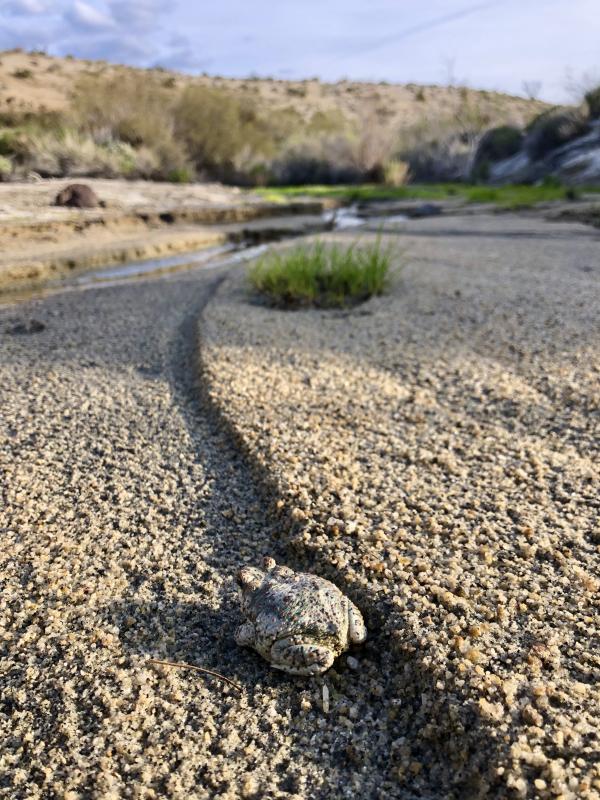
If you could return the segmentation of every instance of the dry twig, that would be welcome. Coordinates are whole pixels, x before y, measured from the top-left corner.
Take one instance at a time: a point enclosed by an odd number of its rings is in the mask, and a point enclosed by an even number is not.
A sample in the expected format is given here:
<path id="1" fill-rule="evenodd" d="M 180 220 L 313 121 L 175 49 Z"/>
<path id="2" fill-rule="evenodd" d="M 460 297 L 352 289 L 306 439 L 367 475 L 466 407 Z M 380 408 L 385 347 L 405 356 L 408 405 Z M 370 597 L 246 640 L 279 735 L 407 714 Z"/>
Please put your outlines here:
<path id="1" fill-rule="evenodd" d="M 192 670 L 200 672 L 217 678 L 225 682 L 241 692 L 242 691 L 242 687 L 223 675 L 215 671 L 194 665 L 187 664 L 180 662 L 173 662 L 156 659 L 150 659 L 150 663 L 177 668 Z"/>

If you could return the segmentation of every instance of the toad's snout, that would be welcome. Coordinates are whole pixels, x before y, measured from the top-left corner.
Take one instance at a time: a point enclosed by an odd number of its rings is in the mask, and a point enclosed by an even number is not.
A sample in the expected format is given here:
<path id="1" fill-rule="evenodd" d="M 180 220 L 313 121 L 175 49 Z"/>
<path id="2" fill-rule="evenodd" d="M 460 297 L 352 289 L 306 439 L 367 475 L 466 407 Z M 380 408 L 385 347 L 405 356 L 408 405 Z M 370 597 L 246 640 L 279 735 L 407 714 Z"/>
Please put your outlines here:
<path id="1" fill-rule="evenodd" d="M 239 569 L 236 576 L 236 583 L 241 590 L 253 590 L 257 588 L 261 585 L 264 575 L 261 571 L 254 567 L 244 566 Z"/>

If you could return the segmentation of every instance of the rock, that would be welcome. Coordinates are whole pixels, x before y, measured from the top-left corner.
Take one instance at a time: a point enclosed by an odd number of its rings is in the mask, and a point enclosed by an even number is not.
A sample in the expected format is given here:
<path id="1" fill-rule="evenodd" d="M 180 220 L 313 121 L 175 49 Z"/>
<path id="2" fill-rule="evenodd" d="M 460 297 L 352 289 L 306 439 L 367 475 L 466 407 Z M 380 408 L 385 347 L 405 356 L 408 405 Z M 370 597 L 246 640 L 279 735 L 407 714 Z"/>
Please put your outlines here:
<path id="1" fill-rule="evenodd" d="M 596 183 L 600 178 L 600 121 L 594 121 L 589 124 L 585 134 L 569 141 L 551 150 L 543 157 L 536 159 L 526 144 L 517 154 L 489 166 L 489 179 L 494 184 L 510 183 L 531 183 L 542 180 L 548 176 L 552 176 L 565 183 L 573 185 L 577 184 Z"/>
<path id="2" fill-rule="evenodd" d="M 406 212 L 409 217 L 414 219 L 441 215 L 442 213 L 442 209 L 439 205 L 432 203 L 424 203 L 410 209 Z"/>
<path id="3" fill-rule="evenodd" d="M 407 218 L 421 218 L 439 215 L 443 213 L 443 209 L 440 205 L 428 202 L 424 203 L 416 201 L 405 201 L 399 202 L 383 201 L 381 202 L 367 202 L 358 205 L 358 215 L 362 218 L 382 217 L 382 218 L 394 216 L 395 217 L 404 216 Z"/>
<path id="4" fill-rule="evenodd" d="M 23 321 L 19 321 L 10 326 L 6 330 L 6 332 L 12 335 L 32 334 L 41 332 L 45 330 L 46 326 L 43 322 L 34 319 Z"/>
<path id="5" fill-rule="evenodd" d="M 101 204 L 93 190 L 87 184 L 70 184 L 58 193 L 53 204 L 59 206 L 81 208 L 93 208 L 97 207 Z"/>

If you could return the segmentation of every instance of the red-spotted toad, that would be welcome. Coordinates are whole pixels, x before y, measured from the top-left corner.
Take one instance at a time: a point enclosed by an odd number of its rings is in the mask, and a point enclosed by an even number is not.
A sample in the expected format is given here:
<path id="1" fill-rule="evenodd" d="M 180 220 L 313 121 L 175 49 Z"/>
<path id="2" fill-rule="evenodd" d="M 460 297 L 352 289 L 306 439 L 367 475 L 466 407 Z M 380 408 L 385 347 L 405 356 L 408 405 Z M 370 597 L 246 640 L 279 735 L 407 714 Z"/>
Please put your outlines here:
<path id="1" fill-rule="evenodd" d="M 239 645 L 252 647 L 276 668 L 294 675 L 312 675 L 324 672 L 332 665 L 336 657 L 354 643 L 361 643 L 366 639 L 367 631 L 360 611 L 333 583 L 320 577 L 304 573 L 297 573 L 288 567 L 277 566 L 273 558 L 264 558 L 264 571 L 254 567 L 244 567 L 239 570 L 237 577 L 243 611 L 248 620 L 236 630 L 235 639 Z"/>

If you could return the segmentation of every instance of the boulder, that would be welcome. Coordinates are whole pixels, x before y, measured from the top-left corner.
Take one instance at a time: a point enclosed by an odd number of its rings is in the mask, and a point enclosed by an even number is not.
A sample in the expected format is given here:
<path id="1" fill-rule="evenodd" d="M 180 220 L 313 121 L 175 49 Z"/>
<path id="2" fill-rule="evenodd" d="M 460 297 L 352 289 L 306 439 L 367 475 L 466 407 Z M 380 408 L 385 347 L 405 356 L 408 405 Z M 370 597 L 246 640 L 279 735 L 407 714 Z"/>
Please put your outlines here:
<path id="1" fill-rule="evenodd" d="M 70 184 L 58 193 L 55 199 L 54 204 L 58 206 L 81 208 L 94 208 L 101 205 L 95 193 L 90 186 L 83 184 Z"/>
<path id="2" fill-rule="evenodd" d="M 569 141 L 551 150 L 544 158 L 534 159 L 526 146 L 520 152 L 513 156 L 490 166 L 489 177 L 491 183 L 534 183 L 551 176 L 567 184 L 594 184 L 600 182 L 600 119 L 589 123 L 585 134 Z"/>

